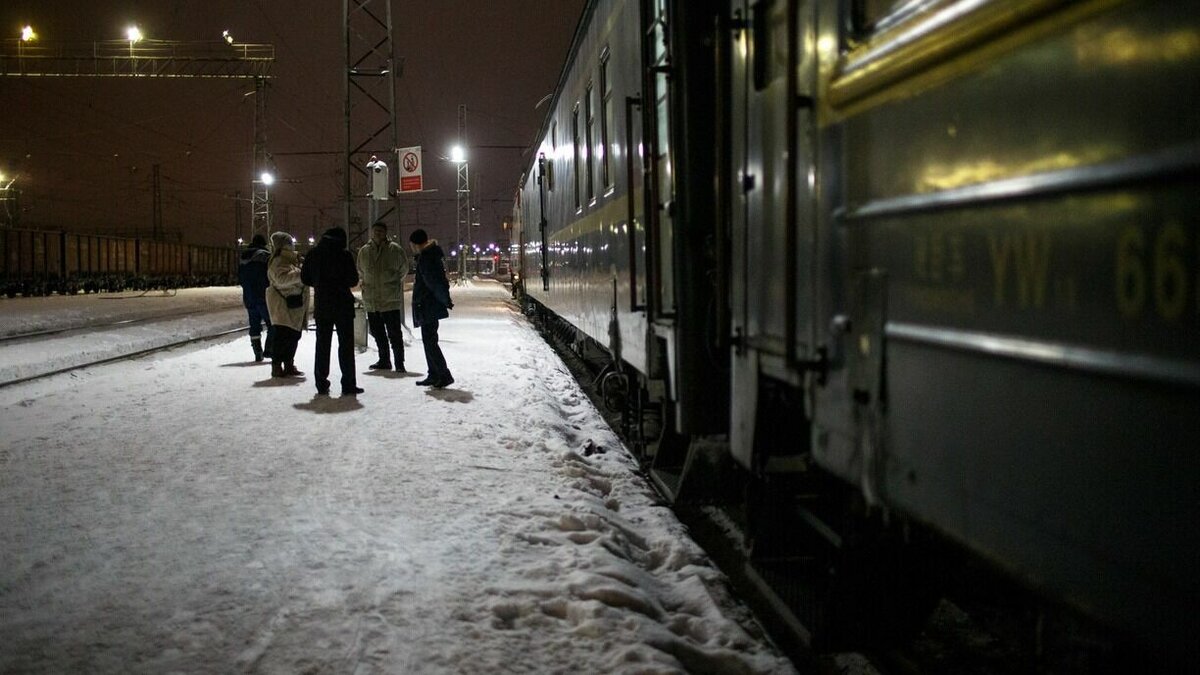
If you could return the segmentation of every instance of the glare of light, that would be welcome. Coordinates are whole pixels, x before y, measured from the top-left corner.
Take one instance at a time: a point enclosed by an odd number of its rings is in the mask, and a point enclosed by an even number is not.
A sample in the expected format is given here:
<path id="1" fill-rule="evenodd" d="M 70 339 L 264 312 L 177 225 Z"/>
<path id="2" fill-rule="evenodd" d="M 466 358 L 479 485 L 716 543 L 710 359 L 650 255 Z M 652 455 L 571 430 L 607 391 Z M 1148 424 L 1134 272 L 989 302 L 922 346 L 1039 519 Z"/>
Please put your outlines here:
<path id="1" fill-rule="evenodd" d="M 265 185 L 268 186 L 272 185 L 275 181 L 275 177 L 269 172 L 263 172 L 260 177 L 261 182 Z"/>
<path id="2" fill-rule="evenodd" d="M 243 245 L 244 241 L 243 238 L 239 237 L 237 238 L 237 242 L 239 246 Z"/>
<path id="3" fill-rule="evenodd" d="M 312 236 L 311 235 L 308 239 L 308 241 L 309 245 L 313 245 L 315 242 L 315 238 Z"/>
<path id="4" fill-rule="evenodd" d="M 142 40 L 143 36 L 139 28 L 135 25 L 127 28 L 126 33 L 127 38 L 131 43 L 136 42 Z"/>
<path id="5" fill-rule="evenodd" d="M 6 181 L 6 175 L 2 172 L 0 172 L 0 183 L 2 183 Z"/>
<path id="6" fill-rule="evenodd" d="M 233 37 L 227 29 L 222 32 L 222 38 L 227 44 L 232 45 L 234 41 Z"/>
<path id="7" fill-rule="evenodd" d="M 37 37 L 37 35 L 30 24 L 23 27 L 21 34 L 21 40 L 25 42 L 29 42 L 35 40 Z"/>
<path id="8" fill-rule="evenodd" d="M 465 151 L 460 145 L 456 145 L 452 147 L 450 157 L 452 162 L 461 163 L 466 161 Z"/>

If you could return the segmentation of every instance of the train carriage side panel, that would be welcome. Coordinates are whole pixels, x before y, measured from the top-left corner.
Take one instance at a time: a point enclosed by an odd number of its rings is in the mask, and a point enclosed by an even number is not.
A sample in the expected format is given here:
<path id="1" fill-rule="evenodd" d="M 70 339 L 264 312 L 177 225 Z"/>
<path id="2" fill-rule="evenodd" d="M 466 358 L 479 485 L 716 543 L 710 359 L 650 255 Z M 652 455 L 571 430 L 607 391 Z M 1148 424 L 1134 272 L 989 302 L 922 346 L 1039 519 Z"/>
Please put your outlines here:
<path id="1" fill-rule="evenodd" d="M 818 455 L 827 468 L 867 487 L 881 501 L 927 522 L 1029 582 L 1182 662 L 1195 662 L 1200 602 L 1197 483 L 1200 479 L 1200 347 L 1200 238 L 1195 187 L 1200 170 L 1200 50 L 1176 47 L 1200 36 L 1200 15 L 1192 2 L 1080 3 L 1012 22 L 1005 31 L 945 55 L 926 68 L 856 94 L 848 93 L 857 71 L 887 75 L 889 65 L 884 35 L 846 58 L 842 88 L 845 179 L 846 284 L 859 292 L 847 306 L 853 328 L 843 341 L 863 434 L 853 443 Z M 935 42 L 1003 5 L 983 2 L 959 22 L 938 30 L 915 22 L 892 32 L 936 51 Z"/>
<path id="2" fill-rule="evenodd" d="M 601 0 L 587 5 L 543 130 L 535 160 L 527 172 L 520 196 L 525 212 L 520 232 L 525 242 L 524 292 L 603 346 L 611 348 L 609 330 L 615 301 L 623 356 L 637 371 L 647 371 L 645 315 L 631 308 L 631 281 L 629 271 L 629 241 L 639 235 L 641 208 L 634 208 L 634 223 L 629 223 L 630 200 L 638 195 L 629 191 L 628 169 L 633 168 L 635 190 L 641 179 L 637 145 L 626 138 L 626 99 L 639 94 L 637 2 L 631 0 Z M 547 224 L 544 238 L 540 226 L 544 218 Z"/>

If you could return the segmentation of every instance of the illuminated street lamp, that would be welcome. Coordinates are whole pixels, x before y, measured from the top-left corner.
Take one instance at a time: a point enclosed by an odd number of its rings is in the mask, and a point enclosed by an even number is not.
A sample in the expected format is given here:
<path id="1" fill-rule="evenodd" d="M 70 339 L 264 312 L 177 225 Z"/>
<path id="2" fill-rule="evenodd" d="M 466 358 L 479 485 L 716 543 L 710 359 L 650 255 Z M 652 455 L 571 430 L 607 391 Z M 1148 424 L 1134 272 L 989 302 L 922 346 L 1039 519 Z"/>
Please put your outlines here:
<path id="1" fill-rule="evenodd" d="M 126 29 L 126 36 L 130 45 L 130 58 L 133 58 L 134 54 L 134 44 L 142 40 L 143 36 L 140 30 L 135 24 Z"/>
<path id="2" fill-rule="evenodd" d="M 20 38 L 17 43 L 18 51 L 18 59 L 23 58 L 23 53 L 24 45 L 37 39 L 37 35 L 31 25 L 27 25 L 22 28 Z"/>
<path id="3" fill-rule="evenodd" d="M 233 37 L 227 29 L 222 32 L 222 39 L 229 45 L 233 45 L 234 41 Z"/>
<path id="4" fill-rule="evenodd" d="M 451 148 L 450 155 L 450 161 L 458 165 L 457 170 L 457 206 L 456 229 L 456 244 L 461 248 L 463 244 L 463 237 L 462 228 L 466 227 L 469 243 L 470 235 L 470 191 L 469 168 L 465 150 L 461 145 L 456 145 Z M 466 254 L 458 259 L 459 279 L 460 283 L 464 281 L 467 273 L 466 260 Z"/>
<path id="5" fill-rule="evenodd" d="M 275 182 L 274 176 L 269 172 L 263 172 L 260 176 L 260 181 L 265 185 L 269 187 Z"/>

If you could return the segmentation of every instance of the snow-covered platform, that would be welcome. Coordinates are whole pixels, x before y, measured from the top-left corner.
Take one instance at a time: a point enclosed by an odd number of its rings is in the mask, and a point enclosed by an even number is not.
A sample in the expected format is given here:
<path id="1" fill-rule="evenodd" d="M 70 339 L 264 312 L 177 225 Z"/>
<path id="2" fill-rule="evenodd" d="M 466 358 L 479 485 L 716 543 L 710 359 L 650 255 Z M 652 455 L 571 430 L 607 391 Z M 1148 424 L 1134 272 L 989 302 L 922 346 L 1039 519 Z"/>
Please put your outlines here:
<path id="1" fill-rule="evenodd" d="M 0 389 L 0 672 L 537 673 L 795 672 L 729 592 L 722 577 L 636 472 L 636 466 L 554 354 L 514 308 L 501 285 L 478 282 L 451 289 L 457 306 L 441 329 L 442 345 L 457 382 L 443 391 L 414 386 L 417 376 L 367 371 L 375 349 L 358 355 L 359 397 L 317 397 L 311 377 L 314 335 L 304 334 L 296 364 L 311 375 L 304 380 L 272 380 L 268 364 L 252 362 L 248 340 L 239 336 Z M 63 298 L 62 318 L 109 310 L 100 297 Z M 23 315 L 21 300 L 0 300 L 0 330 Z M 423 375 L 424 361 L 419 338 L 407 348 L 406 366 Z M 83 336 L 76 348 L 95 347 L 98 338 Z M 66 336 L 53 349 L 73 350 Z"/>

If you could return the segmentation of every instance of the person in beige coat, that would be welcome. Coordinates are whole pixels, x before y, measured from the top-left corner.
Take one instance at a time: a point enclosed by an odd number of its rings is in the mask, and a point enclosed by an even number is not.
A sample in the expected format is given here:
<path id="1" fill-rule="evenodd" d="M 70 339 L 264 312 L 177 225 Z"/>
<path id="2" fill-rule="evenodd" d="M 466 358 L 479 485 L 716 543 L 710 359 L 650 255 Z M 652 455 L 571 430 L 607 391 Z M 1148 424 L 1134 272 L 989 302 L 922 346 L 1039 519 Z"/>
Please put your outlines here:
<path id="1" fill-rule="evenodd" d="M 402 328 L 404 303 L 404 280 L 410 269 L 408 255 L 400 244 L 388 240 L 386 223 L 378 222 L 372 226 L 370 241 L 358 250 L 357 261 L 363 303 L 366 310 L 370 334 L 374 337 L 379 355 L 379 360 L 368 367 L 373 370 L 388 370 L 394 366 L 396 372 L 405 372 Z"/>
<path id="2" fill-rule="evenodd" d="M 272 377 L 298 377 L 304 374 L 296 369 L 294 360 L 301 333 L 305 326 L 310 303 L 308 289 L 301 280 L 300 262 L 294 246 L 294 239 L 286 232 L 277 232 L 271 235 L 272 252 L 268 265 L 267 275 L 270 286 L 266 295 L 267 305 L 272 323 L 276 328 L 274 347 L 272 353 Z"/>

